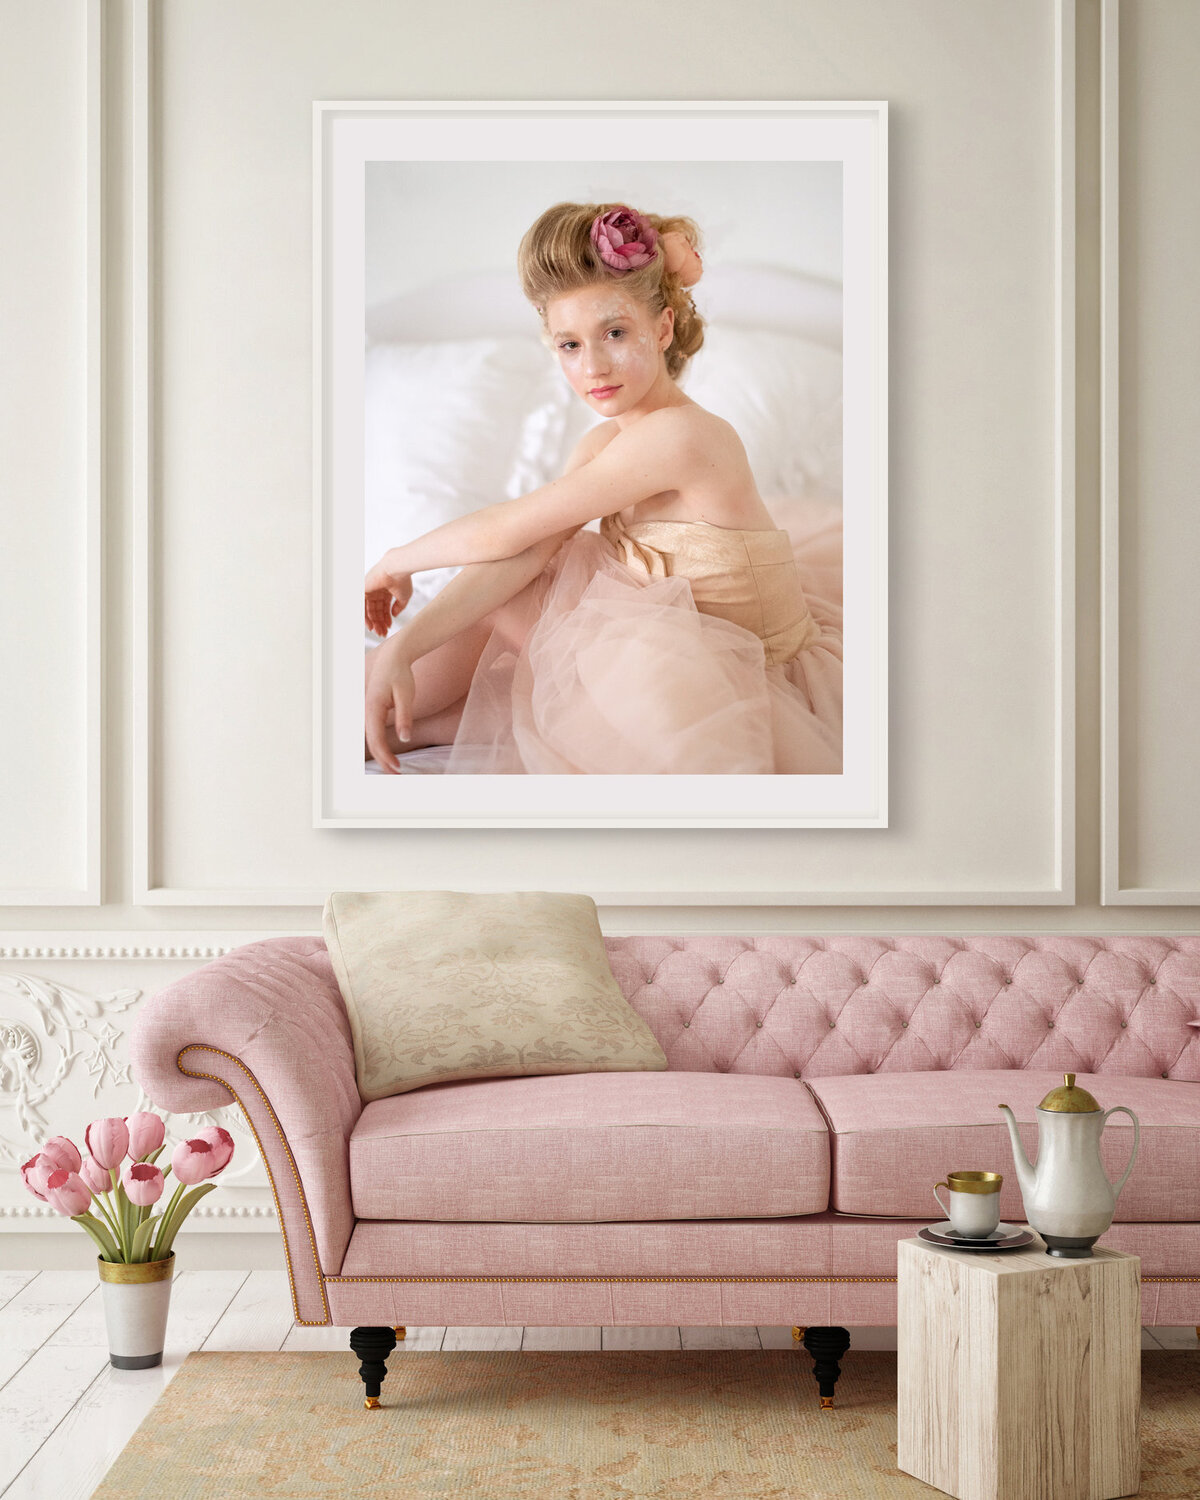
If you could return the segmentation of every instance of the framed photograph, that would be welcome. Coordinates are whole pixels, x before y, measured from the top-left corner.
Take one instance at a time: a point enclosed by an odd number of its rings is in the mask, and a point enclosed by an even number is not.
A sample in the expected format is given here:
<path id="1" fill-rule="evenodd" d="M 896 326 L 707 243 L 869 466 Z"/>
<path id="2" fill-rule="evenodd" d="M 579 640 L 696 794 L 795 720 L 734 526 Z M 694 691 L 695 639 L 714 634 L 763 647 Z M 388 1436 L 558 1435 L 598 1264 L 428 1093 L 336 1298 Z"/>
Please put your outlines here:
<path id="1" fill-rule="evenodd" d="M 320 102 L 314 106 L 314 825 L 321 827 L 887 827 L 887 108 L 885 102 Z"/>

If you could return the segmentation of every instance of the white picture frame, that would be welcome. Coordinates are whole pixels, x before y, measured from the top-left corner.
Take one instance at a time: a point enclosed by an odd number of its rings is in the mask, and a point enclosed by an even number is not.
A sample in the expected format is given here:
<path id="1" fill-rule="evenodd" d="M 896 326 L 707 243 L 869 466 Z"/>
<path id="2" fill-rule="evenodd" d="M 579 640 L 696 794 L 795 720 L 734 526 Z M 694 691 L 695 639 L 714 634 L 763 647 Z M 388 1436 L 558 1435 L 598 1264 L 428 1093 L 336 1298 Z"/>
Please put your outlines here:
<path id="1" fill-rule="evenodd" d="M 370 102 L 318 101 L 314 104 L 314 708 L 313 815 L 314 827 L 887 827 L 887 104 L 882 101 L 432 101 Z M 504 164 L 543 164 L 556 185 L 541 208 L 562 197 L 563 167 L 575 164 L 579 199 L 607 201 L 593 186 L 625 175 L 641 183 L 654 173 L 697 181 L 736 171 L 743 180 L 798 181 L 810 165 L 836 163 L 840 172 L 844 661 L 843 765 L 841 775 L 529 775 L 371 775 L 363 761 L 364 356 L 368 302 L 367 186 L 369 170 L 388 163 L 447 174 L 470 166 L 493 185 L 496 213 L 477 194 L 472 206 L 484 244 L 504 208 Z M 472 237 L 460 234 L 444 242 L 414 204 L 414 256 L 431 271 L 471 268 Z M 516 289 L 517 230 L 503 247 Z M 665 204 L 655 197 L 655 212 L 692 212 L 688 202 Z M 721 261 L 719 245 L 708 244 L 705 274 Z M 480 265 L 504 263 L 490 244 Z"/>

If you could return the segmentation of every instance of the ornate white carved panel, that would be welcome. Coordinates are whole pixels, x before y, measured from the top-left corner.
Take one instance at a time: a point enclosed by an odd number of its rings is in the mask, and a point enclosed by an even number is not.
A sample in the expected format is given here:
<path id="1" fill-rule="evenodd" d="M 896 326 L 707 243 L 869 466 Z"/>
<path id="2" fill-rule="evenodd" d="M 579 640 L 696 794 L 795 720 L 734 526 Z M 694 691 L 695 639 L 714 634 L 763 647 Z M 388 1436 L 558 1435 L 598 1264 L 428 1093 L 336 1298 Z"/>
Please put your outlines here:
<path id="1" fill-rule="evenodd" d="M 221 946 L 185 948 L 182 955 L 179 947 L 96 950 L 48 946 L 40 950 L 0 948 L 0 1231 L 44 1227 L 79 1232 L 24 1189 L 18 1169 L 48 1136 L 67 1134 L 82 1150 L 84 1129 L 91 1119 L 153 1107 L 131 1077 L 126 1039 L 140 1004 L 152 993 L 225 949 Z M 169 1145 L 207 1124 L 221 1124 L 236 1139 L 233 1162 L 220 1177 L 220 1190 L 204 1200 L 193 1213 L 195 1221 L 217 1220 L 211 1227 L 274 1227 L 274 1208 L 263 1164 L 239 1109 L 231 1107 L 201 1114 L 167 1115 Z"/>

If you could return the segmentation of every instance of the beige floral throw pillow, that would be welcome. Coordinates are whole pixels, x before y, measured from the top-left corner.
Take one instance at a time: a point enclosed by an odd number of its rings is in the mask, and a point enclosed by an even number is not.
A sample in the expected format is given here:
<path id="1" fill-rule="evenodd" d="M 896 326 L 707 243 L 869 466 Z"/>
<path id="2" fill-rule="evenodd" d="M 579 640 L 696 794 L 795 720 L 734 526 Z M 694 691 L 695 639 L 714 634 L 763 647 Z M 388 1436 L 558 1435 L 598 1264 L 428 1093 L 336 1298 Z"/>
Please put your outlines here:
<path id="1" fill-rule="evenodd" d="M 324 935 L 352 1028 L 359 1091 L 367 1102 L 437 1082 L 514 1075 L 667 1069 L 666 1057 L 646 1023 L 631 1007 L 612 976 L 593 900 L 585 895 L 531 892 L 490 895 L 443 891 L 331 893 L 324 909 Z"/>

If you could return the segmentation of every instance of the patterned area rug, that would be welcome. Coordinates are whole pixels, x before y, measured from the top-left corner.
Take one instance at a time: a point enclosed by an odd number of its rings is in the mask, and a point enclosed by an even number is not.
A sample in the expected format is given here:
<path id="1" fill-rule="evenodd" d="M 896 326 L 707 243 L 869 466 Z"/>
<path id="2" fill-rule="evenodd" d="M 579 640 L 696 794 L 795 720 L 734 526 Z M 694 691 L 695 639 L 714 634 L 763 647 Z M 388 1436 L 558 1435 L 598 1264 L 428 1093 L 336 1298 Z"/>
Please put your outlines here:
<path id="1" fill-rule="evenodd" d="M 895 1468 L 895 1354 L 850 1352 L 844 1363 L 834 1412 L 819 1411 L 809 1357 L 788 1351 L 608 1351 L 600 1352 L 414 1352 L 394 1354 L 379 1411 L 364 1411 L 356 1360 L 348 1353 L 198 1353 L 190 1355 L 97 1490 L 92 1500 L 240 1500 L 314 1500 L 318 1497 L 427 1500 L 754 1500 L 930 1500 L 937 1492 Z M 1148 1352 L 1143 1357 L 1143 1500 L 1200 1496 L 1200 1353 Z"/>

